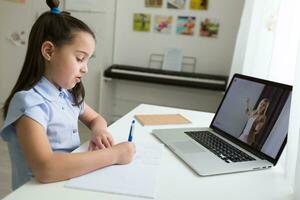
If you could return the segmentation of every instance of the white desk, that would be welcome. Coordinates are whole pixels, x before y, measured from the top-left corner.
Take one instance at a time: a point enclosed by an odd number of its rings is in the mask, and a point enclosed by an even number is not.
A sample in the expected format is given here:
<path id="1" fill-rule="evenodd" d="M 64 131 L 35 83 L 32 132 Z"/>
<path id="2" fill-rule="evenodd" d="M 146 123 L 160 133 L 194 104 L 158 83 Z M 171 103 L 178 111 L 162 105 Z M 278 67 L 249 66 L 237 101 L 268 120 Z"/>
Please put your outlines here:
<path id="1" fill-rule="evenodd" d="M 291 189 L 286 182 L 284 175 L 280 167 L 261 171 L 239 173 L 227 175 L 223 175 L 207 177 L 201 177 L 196 174 L 166 147 L 163 152 L 162 163 L 158 181 L 156 199 L 165 200 L 169 199 L 172 200 L 182 199 L 191 200 L 219 200 L 223 199 L 230 200 L 283 200 L 292 199 Z M 87 199 L 98 200 L 112 200 L 143 199 L 143 198 L 89 191 L 66 188 L 64 187 L 65 181 L 48 184 L 39 184 L 34 179 L 27 183 L 6 197 L 5 200 L 41 199 L 46 200 L 60 199 L 65 200 Z M 214 114 L 201 112 L 142 104 L 111 125 L 109 129 L 117 142 L 127 140 L 129 127 L 134 114 L 151 114 L 180 113 L 190 119 L 193 123 L 189 125 L 176 125 L 176 127 L 183 127 L 208 126 Z M 159 142 L 154 136 L 150 134 L 152 129 L 159 128 L 169 128 L 172 126 L 148 126 L 144 127 L 137 123 L 135 129 L 135 137 L 134 139 L 136 143 L 143 141 Z M 82 147 L 88 146 L 86 142 Z"/>

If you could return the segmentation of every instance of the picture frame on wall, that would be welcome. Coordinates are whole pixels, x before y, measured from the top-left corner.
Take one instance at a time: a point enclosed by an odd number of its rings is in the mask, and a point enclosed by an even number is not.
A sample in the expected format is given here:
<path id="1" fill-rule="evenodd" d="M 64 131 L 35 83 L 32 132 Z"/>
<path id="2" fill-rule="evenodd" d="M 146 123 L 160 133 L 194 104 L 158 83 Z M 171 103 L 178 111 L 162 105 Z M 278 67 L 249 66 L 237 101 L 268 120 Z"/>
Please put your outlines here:
<path id="1" fill-rule="evenodd" d="M 163 3 L 163 0 L 145 0 L 145 7 L 146 7 L 161 8 Z"/>
<path id="2" fill-rule="evenodd" d="M 133 18 L 133 30 L 139 32 L 149 32 L 150 30 L 151 20 L 151 16 L 150 14 L 142 13 L 134 13 Z"/>
<path id="3" fill-rule="evenodd" d="M 190 9 L 193 10 L 208 10 L 208 8 L 209 0 L 190 0 Z"/>
<path id="4" fill-rule="evenodd" d="M 172 29 L 173 17 L 174 16 L 157 15 L 154 16 L 153 28 L 153 32 L 158 33 L 170 34 Z"/>
<path id="5" fill-rule="evenodd" d="M 192 16 L 178 16 L 177 21 L 176 29 L 176 33 L 179 35 L 187 35 L 191 36 L 194 35 L 194 31 L 196 23 L 196 17 Z"/>
<path id="6" fill-rule="evenodd" d="M 201 20 L 200 24 L 200 28 L 199 35 L 203 37 L 217 38 L 219 31 L 220 24 L 217 20 L 213 20 L 208 18 L 203 19 L 205 20 Z"/>
<path id="7" fill-rule="evenodd" d="M 186 0 L 167 0 L 167 8 L 172 9 L 183 9 L 185 8 Z"/>

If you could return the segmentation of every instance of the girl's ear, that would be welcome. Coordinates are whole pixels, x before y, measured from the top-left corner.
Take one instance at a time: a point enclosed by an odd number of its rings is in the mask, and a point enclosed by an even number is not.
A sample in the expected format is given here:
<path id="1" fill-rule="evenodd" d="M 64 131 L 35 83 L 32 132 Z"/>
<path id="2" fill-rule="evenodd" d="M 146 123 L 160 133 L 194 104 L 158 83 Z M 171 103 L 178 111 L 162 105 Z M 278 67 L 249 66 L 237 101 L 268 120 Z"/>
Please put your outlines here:
<path id="1" fill-rule="evenodd" d="M 50 61 L 52 57 L 54 51 L 54 47 L 55 48 L 53 43 L 49 41 L 45 41 L 42 45 L 41 48 L 41 52 L 45 60 Z"/>

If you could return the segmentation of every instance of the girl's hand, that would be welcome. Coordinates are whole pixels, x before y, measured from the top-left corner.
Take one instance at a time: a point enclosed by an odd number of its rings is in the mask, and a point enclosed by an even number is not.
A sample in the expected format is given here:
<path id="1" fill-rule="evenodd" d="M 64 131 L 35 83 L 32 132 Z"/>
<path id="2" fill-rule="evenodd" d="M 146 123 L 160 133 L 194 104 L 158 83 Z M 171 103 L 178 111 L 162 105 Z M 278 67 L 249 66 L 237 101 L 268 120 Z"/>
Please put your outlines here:
<path id="1" fill-rule="evenodd" d="M 116 164 L 127 164 L 131 162 L 136 151 L 135 144 L 132 142 L 124 142 L 117 144 L 112 147 L 112 150 L 115 151 L 116 159 Z"/>
<path id="2" fill-rule="evenodd" d="M 102 130 L 95 133 L 92 133 L 92 136 L 89 145 L 88 150 L 91 151 L 101 149 L 109 148 L 113 146 L 114 144 L 114 142 L 111 134 L 106 130 Z"/>

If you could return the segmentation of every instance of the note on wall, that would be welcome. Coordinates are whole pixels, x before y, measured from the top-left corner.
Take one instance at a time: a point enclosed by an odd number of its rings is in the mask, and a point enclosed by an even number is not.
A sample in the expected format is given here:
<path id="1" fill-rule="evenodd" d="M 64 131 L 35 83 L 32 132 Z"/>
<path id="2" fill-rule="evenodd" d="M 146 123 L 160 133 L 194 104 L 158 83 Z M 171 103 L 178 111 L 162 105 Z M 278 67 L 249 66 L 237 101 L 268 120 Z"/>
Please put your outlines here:
<path id="1" fill-rule="evenodd" d="M 152 198 L 154 198 L 158 182 L 158 178 L 163 148 L 163 144 L 136 143 L 136 153 L 133 160 L 130 164 L 124 165 L 115 165 L 101 169 L 95 171 L 79 177 L 74 178 L 67 182 L 65 186 L 72 188 L 104 192 L 137 196 Z"/>
<path id="2" fill-rule="evenodd" d="M 106 0 L 65 0 L 65 9 L 67 10 L 74 11 L 91 12 L 105 12 L 106 8 Z"/>

